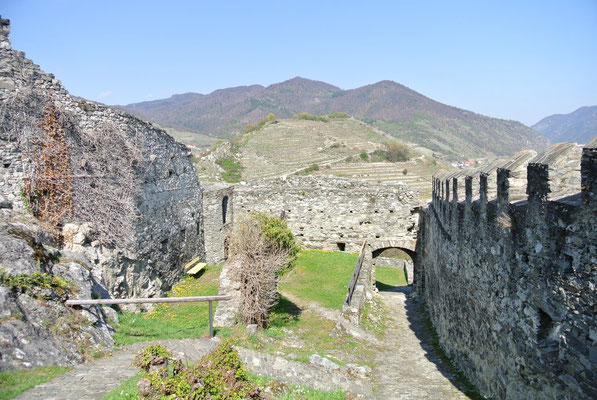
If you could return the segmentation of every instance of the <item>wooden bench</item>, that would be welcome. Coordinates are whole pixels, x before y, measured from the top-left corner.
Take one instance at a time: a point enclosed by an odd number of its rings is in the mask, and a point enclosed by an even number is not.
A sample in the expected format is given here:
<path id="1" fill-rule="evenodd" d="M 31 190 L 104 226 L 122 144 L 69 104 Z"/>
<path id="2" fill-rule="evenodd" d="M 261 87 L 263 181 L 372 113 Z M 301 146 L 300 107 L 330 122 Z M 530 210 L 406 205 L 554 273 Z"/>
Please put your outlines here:
<path id="1" fill-rule="evenodd" d="M 201 257 L 197 257 L 185 265 L 184 269 L 188 275 L 194 275 L 201 271 L 207 264 L 208 263 L 198 263 Z"/>

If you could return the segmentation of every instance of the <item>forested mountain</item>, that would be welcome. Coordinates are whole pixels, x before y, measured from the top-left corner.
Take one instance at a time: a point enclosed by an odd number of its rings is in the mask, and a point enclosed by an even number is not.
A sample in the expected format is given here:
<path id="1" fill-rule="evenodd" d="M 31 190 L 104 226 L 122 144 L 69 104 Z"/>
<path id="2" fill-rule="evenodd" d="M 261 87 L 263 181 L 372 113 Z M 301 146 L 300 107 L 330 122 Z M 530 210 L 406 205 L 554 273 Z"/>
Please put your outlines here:
<path id="1" fill-rule="evenodd" d="M 492 118 L 437 102 L 393 81 L 384 81 L 350 90 L 344 90 L 326 83 L 298 77 L 265 87 L 258 85 L 246 86 L 217 90 L 207 95 L 192 93 L 175 95 L 167 99 L 131 104 L 124 107 L 130 111 L 169 127 L 226 138 L 234 137 L 247 124 L 256 122 L 273 112 L 278 118 L 287 118 L 299 112 L 308 112 L 314 115 L 319 115 L 337 112 L 345 112 L 380 128 L 401 140 L 414 142 L 453 158 L 488 155 L 508 155 L 525 148 L 542 148 L 549 142 L 536 132 L 519 122 Z"/>

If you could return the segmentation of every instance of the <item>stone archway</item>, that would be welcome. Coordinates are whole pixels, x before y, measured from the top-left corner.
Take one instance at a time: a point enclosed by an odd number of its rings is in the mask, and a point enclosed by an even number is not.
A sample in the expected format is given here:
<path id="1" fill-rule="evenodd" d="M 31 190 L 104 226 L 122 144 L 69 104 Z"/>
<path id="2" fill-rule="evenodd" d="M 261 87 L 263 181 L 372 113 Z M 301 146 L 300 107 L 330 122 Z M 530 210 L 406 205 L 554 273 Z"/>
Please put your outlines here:
<path id="1" fill-rule="evenodd" d="M 388 240 L 373 242 L 369 244 L 369 246 L 371 253 L 371 283 L 374 289 L 376 286 L 376 266 L 377 264 L 376 259 L 387 250 L 392 249 L 397 249 L 405 253 L 411 259 L 395 263 L 399 264 L 400 268 L 404 268 L 404 272 L 407 280 L 407 286 L 411 286 L 414 282 L 414 271 L 416 267 L 416 240 L 412 239 L 402 239 L 400 240 Z"/>

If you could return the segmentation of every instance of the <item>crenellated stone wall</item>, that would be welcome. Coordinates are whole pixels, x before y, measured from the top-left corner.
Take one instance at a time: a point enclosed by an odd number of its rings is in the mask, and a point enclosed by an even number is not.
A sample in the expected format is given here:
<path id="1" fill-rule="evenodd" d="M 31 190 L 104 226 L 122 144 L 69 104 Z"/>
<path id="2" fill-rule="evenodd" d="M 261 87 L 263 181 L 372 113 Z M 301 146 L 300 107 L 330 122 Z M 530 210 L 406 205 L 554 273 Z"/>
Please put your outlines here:
<path id="1" fill-rule="evenodd" d="M 581 182 L 576 193 L 551 201 L 549 195 L 560 183 L 552 181 L 548 164 L 528 163 L 526 180 L 528 199 L 510 202 L 510 169 L 500 168 L 496 171 L 495 200 L 488 201 L 488 175 L 479 173 L 478 200 L 473 201 L 473 176 L 461 175 L 434 177 L 432 203 L 421 213 L 415 286 L 418 293 L 422 295 L 443 348 L 483 395 L 493 398 L 597 399 L 597 244 L 597 149 L 585 148 L 581 163 Z"/>

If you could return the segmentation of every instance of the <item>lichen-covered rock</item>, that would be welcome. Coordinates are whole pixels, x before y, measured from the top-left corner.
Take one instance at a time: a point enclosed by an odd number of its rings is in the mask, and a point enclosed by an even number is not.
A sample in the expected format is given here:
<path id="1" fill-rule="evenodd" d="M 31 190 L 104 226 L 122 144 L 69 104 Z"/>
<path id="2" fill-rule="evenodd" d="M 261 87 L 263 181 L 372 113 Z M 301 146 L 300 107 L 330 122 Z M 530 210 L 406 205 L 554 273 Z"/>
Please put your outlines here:
<path id="1" fill-rule="evenodd" d="M 105 312 L 98 305 L 74 309 L 64 305 L 66 298 L 100 298 L 110 296 L 101 275 L 80 257 L 68 259 L 55 248 L 52 234 L 45 231 L 34 219 L 15 214 L 2 214 L 0 218 L 0 292 L 0 370 L 26 368 L 48 365 L 72 365 L 111 349 L 113 345 L 112 330 L 106 320 Z"/>

